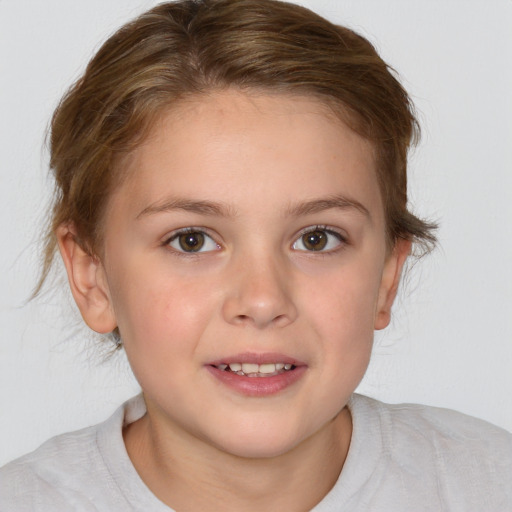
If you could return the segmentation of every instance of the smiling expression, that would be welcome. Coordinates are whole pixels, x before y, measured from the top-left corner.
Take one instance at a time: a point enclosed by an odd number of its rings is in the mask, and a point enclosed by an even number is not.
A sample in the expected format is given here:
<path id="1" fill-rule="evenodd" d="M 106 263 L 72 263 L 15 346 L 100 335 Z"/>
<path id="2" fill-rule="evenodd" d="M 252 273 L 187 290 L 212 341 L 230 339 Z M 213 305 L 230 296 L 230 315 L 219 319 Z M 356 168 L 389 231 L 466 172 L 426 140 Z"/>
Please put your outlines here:
<path id="1" fill-rule="evenodd" d="M 127 177 L 111 196 L 105 217 L 103 260 L 98 270 L 104 288 L 111 325 L 96 322 L 94 316 L 81 310 L 90 326 L 101 332 L 118 325 L 130 363 L 144 393 L 153 424 L 174 432 L 191 442 L 201 442 L 234 455 L 263 458 L 285 453 L 312 436 L 321 435 L 346 404 L 368 367 L 374 329 L 386 326 L 402 261 L 387 252 L 383 207 L 377 180 L 372 146 L 329 113 L 319 101 L 310 98 L 225 91 L 187 101 L 163 116 L 146 142 L 133 153 L 127 163 Z"/>

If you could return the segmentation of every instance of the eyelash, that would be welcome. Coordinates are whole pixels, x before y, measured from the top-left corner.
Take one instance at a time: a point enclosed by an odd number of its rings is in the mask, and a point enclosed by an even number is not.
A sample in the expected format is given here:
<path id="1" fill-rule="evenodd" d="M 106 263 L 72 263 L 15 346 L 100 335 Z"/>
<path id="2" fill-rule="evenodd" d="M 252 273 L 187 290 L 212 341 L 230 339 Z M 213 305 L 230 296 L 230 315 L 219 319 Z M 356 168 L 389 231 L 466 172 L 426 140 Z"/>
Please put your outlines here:
<path id="1" fill-rule="evenodd" d="M 313 254 L 317 255 L 326 256 L 333 255 L 344 248 L 348 243 L 346 236 L 336 229 L 326 225 L 317 225 L 315 226 L 310 226 L 301 230 L 292 245 L 292 247 L 300 241 L 301 241 L 303 237 L 309 233 L 313 233 L 317 231 L 326 233 L 330 236 L 335 237 L 339 243 L 339 246 L 331 249 L 314 251 L 315 250 L 296 249 L 297 251 L 309 254 Z"/>
<path id="2" fill-rule="evenodd" d="M 212 236 L 208 234 L 208 230 L 204 228 L 196 227 L 189 227 L 181 229 L 174 232 L 163 241 L 162 245 L 172 250 L 175 255 L 182 257 L 196 257 L 205 252 L 213 252 L 214 249 L 207 251 L 201 251 L 202 246 L 198 251 L 190 251 L 180 250 L 171 246 L 171 243 L 176 240 L 181 236 L 188 234 L 200 234 L 209 239 L 214 243 L 217 249 L 221 248 L 217 242 L 216 242 Z"/>
<path id="3" fill-rule="evenodd" d="M 336 253 L 348 244 L 347 238 L 337 230 L 331 227 L 324 225 L 317 225 L 307 227 L 300 231 L 293 241 L 291 248 L 299 252 L 326 256 Z M 188 234 L 199 234 L 206 237 L 215 244 L 217 250 L 220 246 L 208 232 L 205 228 L 195 227 L 187 227 L 174 232 L 163 241 L 162 245 L 171 249 L 174 254 L 183 257 L 196 257 L 205 252 L 214 252 L 215 249 L 205 251 L 201 251 L 202 247 L 196 251 L 190 251 L 180 250 L 170 245 L 181 236 Z M 295 248 L 295 244 L 302 243 L 304 246 L 303 237 L 309 233 L 314 233 L 321 232 L 325 233 L 329 236 L 335 237 L 339 243 L 337 247 L 325 250 L 322 248 L 318 250 L 299 249 Z M 328 239 L 325 244 L 330 244 Z"/>

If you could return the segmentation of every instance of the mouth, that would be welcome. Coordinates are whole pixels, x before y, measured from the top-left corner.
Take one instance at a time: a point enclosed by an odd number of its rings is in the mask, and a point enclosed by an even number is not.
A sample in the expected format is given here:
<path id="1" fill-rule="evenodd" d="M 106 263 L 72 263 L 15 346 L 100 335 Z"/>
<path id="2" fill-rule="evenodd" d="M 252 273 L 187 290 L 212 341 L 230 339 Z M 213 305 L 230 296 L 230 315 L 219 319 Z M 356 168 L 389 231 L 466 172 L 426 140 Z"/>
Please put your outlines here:
<path id="1" fill-rule="evenodd" d="M 292 386 L 303 378 L 307 370 L 307 365 L 283 354 L 259 354 L 247 353 L 231 356 L 225 359 L 211 362 L 205 366 L 215 380 L 237 392 L 247 396 L 260 397 L 276 394 Z"/>
<path id="2" fill-rule="evenodd" d="M 297 367 L 294 364 L 281 362 L 277 363 L 265 363 L 261 364 L 253 363 L 244 363 L 237 362 L 228 364 L 224 363 L 216 365 L 211 365 L 221 371 L 232 373 L 241 376 L 255 378 L 266 378 L 280 375 L 287 372 L 292 371 Z"/>

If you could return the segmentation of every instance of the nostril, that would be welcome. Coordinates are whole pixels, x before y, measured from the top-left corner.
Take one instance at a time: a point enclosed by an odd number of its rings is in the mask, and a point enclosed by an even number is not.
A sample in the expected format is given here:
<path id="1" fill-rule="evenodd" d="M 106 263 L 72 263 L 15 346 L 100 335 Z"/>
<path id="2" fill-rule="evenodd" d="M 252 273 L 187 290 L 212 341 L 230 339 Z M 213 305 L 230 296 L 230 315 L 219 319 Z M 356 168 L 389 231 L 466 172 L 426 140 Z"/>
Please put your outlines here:
<path id="1" fill-rule="evenodd" d="M 268 325 L 272 324 L 278 326 L 285 323 L 288 323 L 287 315 L 283 314 L 278 315 L 272 318 L 261 318 L 257 315 L 253 316 L 244 314 L 238 314 L 234 319 L 236 323 L 243 324 Z"/>
<path id="2" fill-rule="evenodd" d="M 277 316 L 273 319 L 273 323 L 277 325 L 280 325 L 284 323 L 289 323 L 289 319 L 290 320 L 288 316 L 284 314 L 282 314 Z"/>
<path id="3" fill-rule="evenodd" d="M 240 325 L 247 325 L 253 322 L 253 321 L 250 315 L 240 314 L 241 315 L 236 315 L 233 319 L 234 323 Z"/>
<path id="4" fill-rule="evenodd" d="M 224 300 L 222 307 L 222 313 L 224 318 L 230 323 L 236 324 L 240 326 L 246 326 L 253 325 L 259 328 L 274 326 L 283 326 L 295 320 L 297 314 L 296 309 L 290 297 L 285 293 L 283 288 L 276 281 L 272 281 L 269 285 L 268 279 L 266 282 L 268 286 L 263 286 L 262 282 L 258 287 L 253 281 L 251 287 L 247 283 L 243 286 L 239 283 L 239 289 L 231 290 L 228 296 Z"/>

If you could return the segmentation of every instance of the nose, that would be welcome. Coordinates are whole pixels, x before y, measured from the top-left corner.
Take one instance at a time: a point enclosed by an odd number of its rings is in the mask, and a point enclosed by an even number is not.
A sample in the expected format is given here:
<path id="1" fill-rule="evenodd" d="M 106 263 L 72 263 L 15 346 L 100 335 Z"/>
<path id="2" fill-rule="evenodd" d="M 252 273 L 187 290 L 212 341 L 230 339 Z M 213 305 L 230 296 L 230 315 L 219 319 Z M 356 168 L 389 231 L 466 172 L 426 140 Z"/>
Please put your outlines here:
<path id="1" fill-rule="evenodd" d="M 271 327 L 284 327 L 294 322 L 297 316 L 297 311 L 293 298 L 293 286 L 292 277 L 283 265 L 269 257 L 262 258 L 247 258 L 243 259 L 231 269 L 229 283 L 223 306 L 223 316 L 227 322 L 236 325 L 252 325 L 259 329 Z"/>

